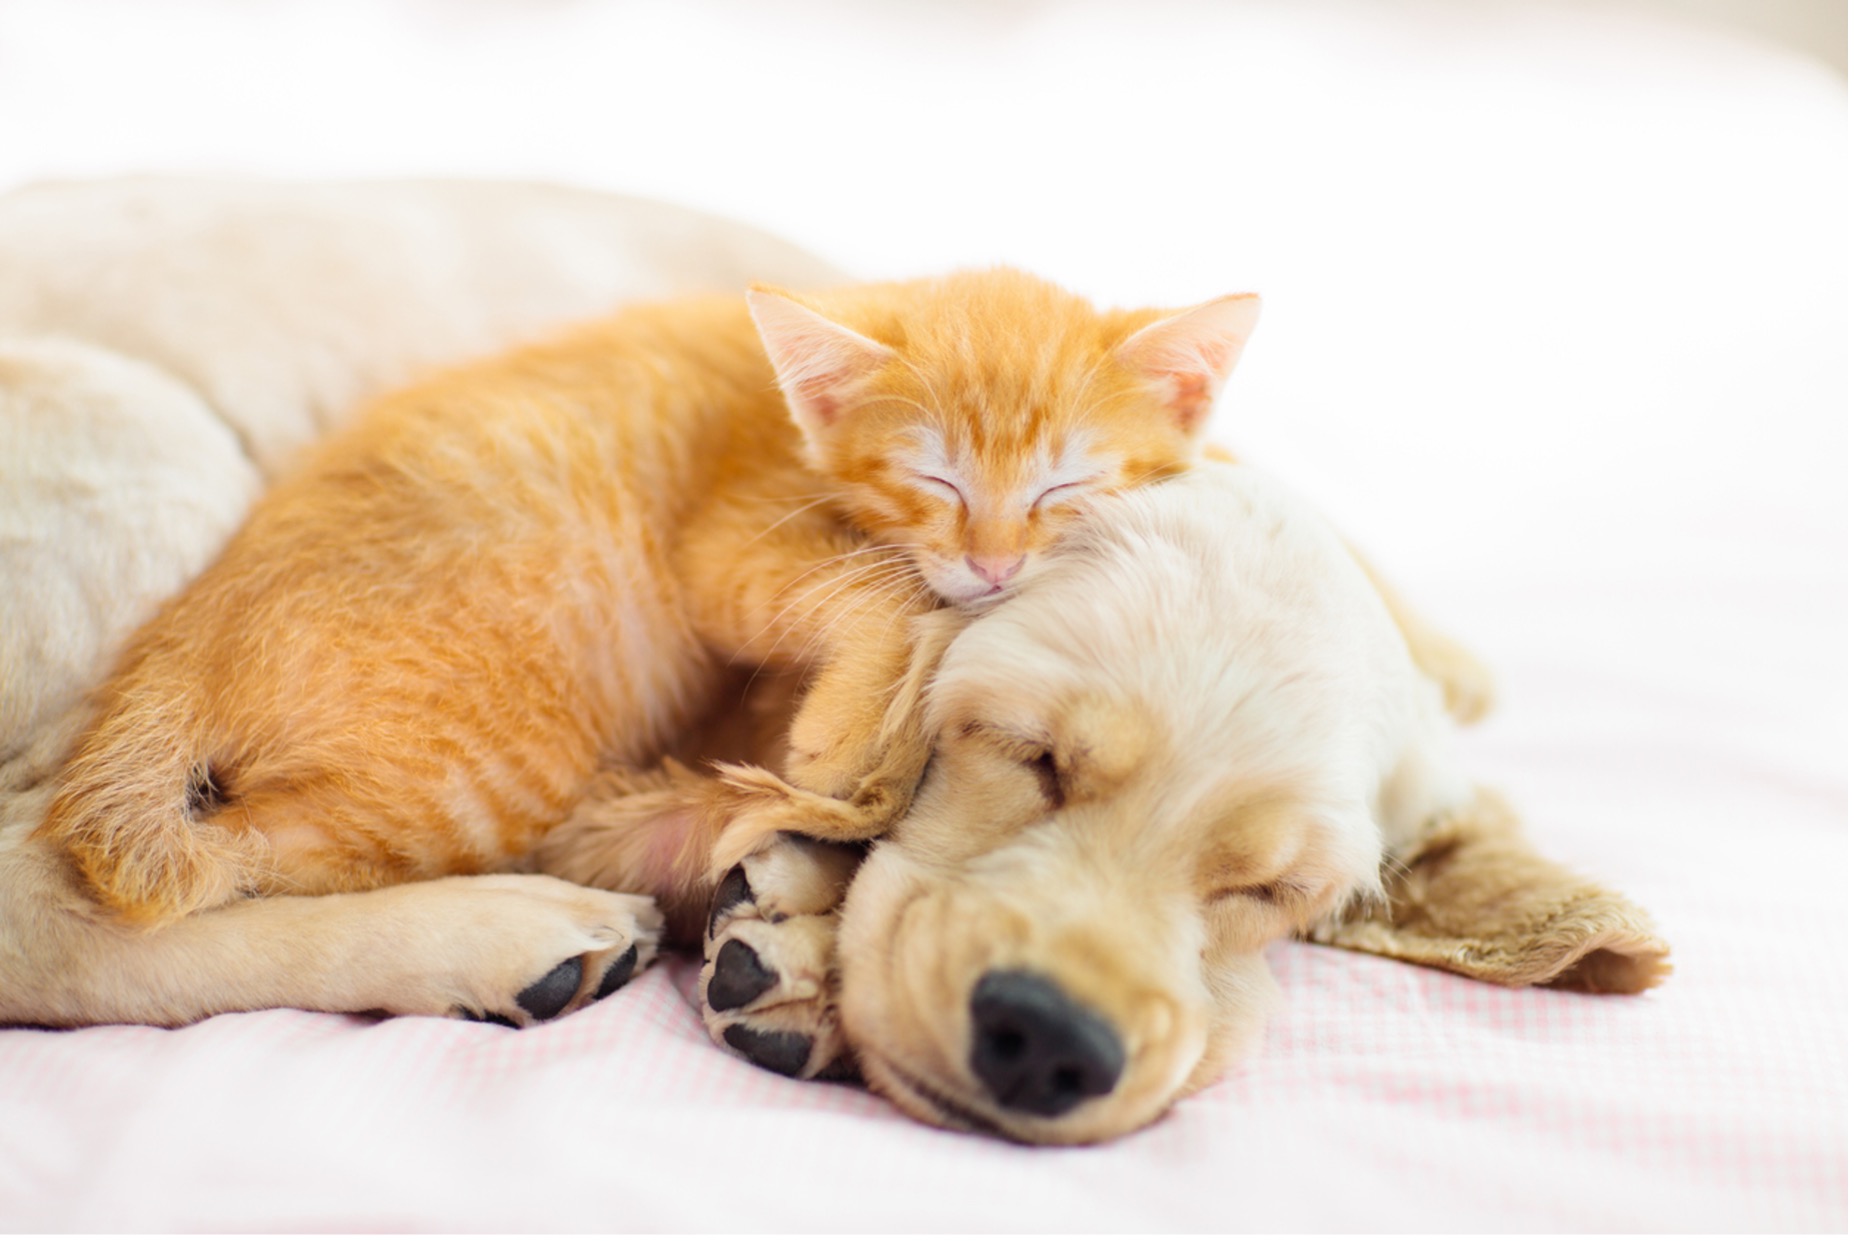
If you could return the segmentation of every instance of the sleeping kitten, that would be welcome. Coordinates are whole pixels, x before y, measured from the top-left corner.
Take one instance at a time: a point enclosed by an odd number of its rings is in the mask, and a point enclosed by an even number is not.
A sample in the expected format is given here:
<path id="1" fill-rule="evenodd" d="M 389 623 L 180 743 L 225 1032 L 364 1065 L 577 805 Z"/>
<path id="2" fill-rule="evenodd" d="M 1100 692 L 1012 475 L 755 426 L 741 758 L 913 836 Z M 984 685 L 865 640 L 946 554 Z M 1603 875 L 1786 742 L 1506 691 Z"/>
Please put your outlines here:
<path id="1" fill-rule="evenodd" d="M 440 376 L 379 401 L 264 498 L 215 564 L 142 629 L 106 685 L 41 833 L 65 844 L 98 900 L 131 921 L 153 925 L 248 894 L 333 892 L 509 866 L 572 806 L 594 771 L 650 768 L 712 696 L 727 664 L 822 670 L 814 695 L 840 684 L 864 698 L 908 667 L 908 618 L 942 603 L 982 607 L 1022 579 L 1086 499 L 1188 468 L 1212 403 L 1255 323 L 1257 299 L 1236 295 L 1181 312 L 1096 312 L 1080 299 L 1017 271 L 998 270 L 800 298 L 774 291 L 632 309 L 560 339 Z M 707 862 L 706 842 L 666 819 L 628 885 L 644 892 L 689 887 Z"/>

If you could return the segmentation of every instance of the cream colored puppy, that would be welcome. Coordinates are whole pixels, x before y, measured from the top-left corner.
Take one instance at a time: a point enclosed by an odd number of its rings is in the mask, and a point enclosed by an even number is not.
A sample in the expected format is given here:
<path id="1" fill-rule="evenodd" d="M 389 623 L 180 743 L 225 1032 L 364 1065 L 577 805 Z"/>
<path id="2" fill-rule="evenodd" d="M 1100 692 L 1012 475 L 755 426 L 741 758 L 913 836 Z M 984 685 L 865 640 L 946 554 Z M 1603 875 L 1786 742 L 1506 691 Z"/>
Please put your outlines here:
<path id="1" fill-rule="evenodd" d="M 1439 824 L 1494 814 L 1456 766 L 1441 688 L 1422 677 L 1377 591 L 1325 521 L 1256 468 L 1218 465 L 1101 502 L 1086 531 L 1012 596 L 972 622 L 951 642 L 926 697 L 932 755 L 911 808 L 860 865 L 839 848 L 781 840 L 723 881 L 710 928 L 705 981 L 709 1026 L 724 1043 L 772 1069 L 804 1075 L 828 1071 L 847 1042 L 867 1081 L 916 1118 L 1038 1143 L 1092 1142 L 1148 1124 L 1181 1095 L 1210 1082 L 1260 1029 L 1277 995 L 1261 952 L 1272 939 L 1334 925 L 1387 896 L 1379 880 L 1386 860 L 1410 864 Z M 1600 989 L 1638 989 L 1657 978 L 1662 945 L 1635 923 L 1601 943 L 1641 961 Z M 1563 896 L 1563 877 L 1553 872 L 1535 895 Z M 1539 912 L 1521 898 L 1511 909 L 1522 924 Z M 1555 966 L 1562 973 L 1593 944 L 1588 939 Z"/>

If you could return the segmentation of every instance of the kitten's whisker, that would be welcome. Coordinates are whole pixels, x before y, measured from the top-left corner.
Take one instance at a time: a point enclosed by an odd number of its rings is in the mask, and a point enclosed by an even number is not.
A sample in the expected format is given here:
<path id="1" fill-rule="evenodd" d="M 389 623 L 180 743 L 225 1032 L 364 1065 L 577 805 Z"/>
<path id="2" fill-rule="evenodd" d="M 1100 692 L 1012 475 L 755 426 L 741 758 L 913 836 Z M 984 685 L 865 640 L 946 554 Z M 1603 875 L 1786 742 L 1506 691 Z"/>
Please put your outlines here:
<path id="1" fill-rule="evenodd" d="M 816 562 L 792 580 L 795 582 L 817 570 L 856 556 L 887 551 L 908 551 L 908 544 L 875 544 L 852 549 Z"/>
<path id="2" fill-rule="evenodd" d="M 831 591 L 824 597 L 826 601 L 857 582 L 859 578 L 884 570 L 899 571 L 910 568 L 906 562 L 884 557 L 875 564 L 855 567 L 840 577 L 831 577 L 813 585 L 791 600 L 735 651 L 733 658 L 737 659 L 747 648 L 753 645 L 795 608 L 802 606 L 821 591 Z M 788 584 L 785 589 L 790 590 L 799 580 L 825 566 L 817 565 Z M 799 623 L 796 618 L 781 635 L 781 640 Z M 846 559 L 869 549 L 860 549 L 834 560 Z M 822 606 L 822 602 L 812 605 L 813 611 Z M 761 669 L 771 653 L 760 661 Z"/>
<path id="3" fill-rule="evenodd" d="M 1135 488 L 1151 478 L 1179 472 L 1170 465 L 1161 465 L 1152 468 L 1121 484 L 1121 489 L 1125 490 Z"/>
<path id="4" fill-rule="evenodd" d="M 910 594 L 897 601 L 890 597 L 891 588 L 913 576 L 912 565 L 890 567 L 888 572 L 865 577 L 848 578 L 839 584 L 838 589 L 813 605 L 813 612 L 823 614 L 826 608 L 832 608 L 828 615 L 822 615 L 822 623 L 814 625 L 814 632 L 800 652 L 799 662 L 809 659 L 811 655 L 854 610 L 884 607 L 893 614 L 903 609 Z M 850 597 L 839 602 L 839 597 L 854 588 Z"/>
<path id="5" fill-rule="evenodd" d="M 858 577 L 845 579 L 835 591 L 813 605 L 814 611 L 821 614 L 835 602 L 836 607 L 821 625 L 815 627 L 818 636 L 828 637 L 830 633 L 852 609 L 884 606 L 890 602 L 888 595 L 892 587 L 913 576 L 912 566 L 900 566 Z M 850 597 L 837 602 L 847 592 Z"/>
<path id="6" fill-rule="evenodd" d="M 787 582 L 781 589 L 781 594 L 791 591 L 805 578 L 860 554 L 860 552 L 853 552 L 818 563 Z M 842 579 L 832 575 L 791 599 L 774 617 L 775 621 L 793 606 L 801 604 L 819 589 L 823 589 Z M 908 562 L 904 559 L 899 560 L 883 557 L 867 565 L 856 566 L 847 571 L 848 576 L 872 572 L 879 569 L 891 567 L 905 567 Z"/>
<path id="7" fill-rule="evenodd" d="M 901 549 L 904 545 L 874 545 L 869 547 L 857 548 L 814 563 L 790 579 L 780 587 L 780 594 L 793 589 L 798 583 L 811 576 L 841 562 L 867 553 L 880 552 L 893 549 Z M 886 563 L 888 558 L 884 557 L 882 562 Z"/>
<path id="8" fill-rule="evenodd" d="M 750 546 L 787 523 L 828 502 L 832 497 L 826 496 L 803 505 L 789 512 L 748 540 L 742 546 Z"/>
<path id="9" fill-rule="evenodd" d="M 722 498 L 731 502 L 750 504 L 766 504 L 783 506 L 792 503 L 817 499 L 829 499 L 841 494 L 836 491 L 829 491 L 813 493 L 773 495 L 763 494 L 750 494 L 736 491 L 727 493 Z"/>

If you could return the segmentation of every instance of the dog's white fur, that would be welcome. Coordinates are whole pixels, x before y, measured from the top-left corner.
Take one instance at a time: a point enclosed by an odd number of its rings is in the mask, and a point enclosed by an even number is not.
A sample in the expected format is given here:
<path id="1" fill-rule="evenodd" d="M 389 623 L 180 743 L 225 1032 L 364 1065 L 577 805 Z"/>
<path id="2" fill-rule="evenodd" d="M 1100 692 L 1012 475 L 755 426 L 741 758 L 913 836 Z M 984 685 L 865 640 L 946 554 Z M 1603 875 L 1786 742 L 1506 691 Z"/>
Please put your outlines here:
<path id="1" fill-rule="evenodd" d="M 739 289 L 755 279 L 801 288 L 842 279 L 830 266 L 756 229 L 659 203 L 546 186 L 451 182 L 301 184 L 151 178 L 35 186 L 0 198 L 0 629 L 0 1022 L 187 1021 L 212 1012 L 272 1005 L 413 1012 L 490 1011 L 563 958 L 650 947 L 657 917 L 648 900 L 588 891 L 541 875 L 456 879 L 322 901 L 253 901 L 151 937 L 99 922 L 57 857 L 26 840 L 48 804 L 54 768 L 82 716 L 81 702 L 131 631 L 211 559 L 266 481 L 298 450 L 373 395 L 428 368 L 503 348 L 558 323 L 603 312 L 624 300 Z"/>

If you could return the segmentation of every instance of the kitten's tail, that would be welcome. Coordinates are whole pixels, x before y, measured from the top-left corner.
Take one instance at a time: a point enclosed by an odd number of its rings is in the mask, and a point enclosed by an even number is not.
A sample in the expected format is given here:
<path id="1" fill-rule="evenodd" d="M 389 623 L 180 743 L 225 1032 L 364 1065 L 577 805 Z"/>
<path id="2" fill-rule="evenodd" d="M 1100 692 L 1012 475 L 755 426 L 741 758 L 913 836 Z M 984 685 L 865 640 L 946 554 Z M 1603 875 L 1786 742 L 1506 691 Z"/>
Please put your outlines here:
<path id="1" fill-rule="evenodd" d="M 251 890 L 264 869 L 266 838 L 223 813 L 233 767 L 230 755 L 214 752 L 195 703 L 132 690 L 118 693 L 85 734 L 63 772 L 60 789 L 35 836 L 66 851 L 93 898 L 131 923 L 152 927 L 227 902 Z"/>

